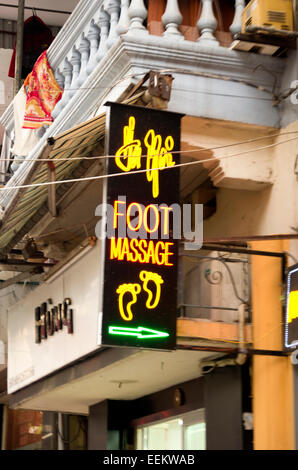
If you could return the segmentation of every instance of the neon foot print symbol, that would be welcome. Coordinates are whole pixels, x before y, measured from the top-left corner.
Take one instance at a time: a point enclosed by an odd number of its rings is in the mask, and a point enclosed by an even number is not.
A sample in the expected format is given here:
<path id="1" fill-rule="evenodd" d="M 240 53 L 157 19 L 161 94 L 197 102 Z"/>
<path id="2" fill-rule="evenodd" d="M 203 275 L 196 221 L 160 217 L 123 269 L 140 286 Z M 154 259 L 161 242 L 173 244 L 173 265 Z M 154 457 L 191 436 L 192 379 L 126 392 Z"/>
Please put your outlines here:
<path id="1" fill-rule="evenodd" d="M 148 298 L 146 303 L 146 307 L 149 309 L 155 309 L 158 304 L 160 300 L 161 292 L 161 286 L 164 282 L 161 276 L 156 273 L 145 271 L 141 271 L 140 275 L 139 276 L 141 281 L 143 281 L 143 288 L 148 294 Z M 151 282 L 150 281 L 154 282 L 156 286 L 156 293 L 154 302 L 152 303 L 153 298 L 153 294 L 152 290 L 148 287 L 148 282 Z"/>
<path id="2" fill-rule="evenodd" d="M 137 302 L 137 296 L 141 291 L 141 286 L 138 284 L 133 284 L 129 283 L 131 284 L 123 284 L 118 287 L 116 291 L 117 294 L 119 294 L 118 300 L 119 310 L 121 317 L 126 321 L 131 321 L 133 318 L 133 314 L 131 310 L 131 306 Z M 125 312 L 124 305 L 124 295 L 129 293 L 132 297 L 131 301 L 127 303 L 126 307 L 126 311 Z"/>

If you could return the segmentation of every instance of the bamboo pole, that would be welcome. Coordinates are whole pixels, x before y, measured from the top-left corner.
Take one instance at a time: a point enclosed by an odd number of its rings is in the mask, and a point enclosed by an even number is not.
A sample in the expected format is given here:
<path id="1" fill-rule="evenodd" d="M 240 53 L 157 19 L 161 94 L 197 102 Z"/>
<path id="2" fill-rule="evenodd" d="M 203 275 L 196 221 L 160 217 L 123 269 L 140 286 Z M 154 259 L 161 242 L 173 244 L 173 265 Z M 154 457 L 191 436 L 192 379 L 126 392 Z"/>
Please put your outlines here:
<path id="1" fill-rule="evenodd" d="M 22 75 L 23 53 L 23 44 L 24 22 L 24 18 L 25 0 L 18 0 L 18 10 L 17 31 L 16 50 L 15 71 L 14 92 L 14 96 L 16 95 L 21 87 L 22 81 Z"/>

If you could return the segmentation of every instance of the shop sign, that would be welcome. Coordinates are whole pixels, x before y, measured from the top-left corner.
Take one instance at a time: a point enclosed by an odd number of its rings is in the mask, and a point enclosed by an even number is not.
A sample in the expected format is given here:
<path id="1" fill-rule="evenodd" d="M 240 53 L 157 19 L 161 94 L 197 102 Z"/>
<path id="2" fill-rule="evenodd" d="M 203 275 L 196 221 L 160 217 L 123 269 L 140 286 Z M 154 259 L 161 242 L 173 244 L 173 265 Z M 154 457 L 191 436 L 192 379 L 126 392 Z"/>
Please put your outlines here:
<path id="1" fill-rule="evenodd" d="M 73 333 L 73 310 L 69 307 L 71 304 L 71 298 L 66 298 L 63 302 L 55 306 L 52 303 L 50 299 L 46 302 L 44 302 L 39 306 L 35 308 L 35 343 L 40 343 L 56 333 L 66 327 L 68 335 Z"/>
<path id="2" fill-rule="evenodd" d="M 287 284 L 286 307 L 285 336 L 285 347 L 298 347 L 298 264 L 297 264 L 289 268 L 287 278 Z"/>
<path id="3" fill-rule="evenodd" d="M 175 113 L 113 103 L 108 103 L 109 109 L 107 124 L 108 153 L 107 174 L 115 176 L 106 179 L 106 203 L 113 210 L 106 216 L 112 218 L 113 232 L 106 235 L 105 244 L 104 286 L 101 334 L 101 344 L 105 345 L 174 350 L 176 341 L 178 240 L 173 238 L 173 226 L 174 222 L 172 206 L 179 203 L 179 188 L 180 128 L 182 115 Z"/>

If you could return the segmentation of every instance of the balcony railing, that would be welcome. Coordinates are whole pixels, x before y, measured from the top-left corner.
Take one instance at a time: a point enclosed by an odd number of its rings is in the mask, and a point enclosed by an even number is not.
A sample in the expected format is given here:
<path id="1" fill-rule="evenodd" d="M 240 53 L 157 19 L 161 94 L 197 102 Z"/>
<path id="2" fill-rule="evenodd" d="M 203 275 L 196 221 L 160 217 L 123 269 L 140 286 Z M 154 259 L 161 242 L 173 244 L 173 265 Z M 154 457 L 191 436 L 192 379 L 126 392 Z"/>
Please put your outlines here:
<path id="1" fill-rule="evenodd" d="M 150 0 L 146 2 L 142 0 L 81 0 L 48 50 L 48 58 L 57 80 L 64 92 L 62 98 L 53 111 L 53 119 L 57 118 L 72 99 L 85 89 L 95 87 L 96 77 L 105 67 L 104 62 L 109 51 L 122 35 L 127 34 L 134 38 L 150 34 L 162 36 L 169 44 L 169 39 L 174 43 L 195 41 L 202 45 L 218 47 L 224 42 L 217 39 L 219 33 L 215 31 L 219 22 L 223 24 L 225 8 L 220 12 L 213 5 L 219 5 L 218 0 L 190 0 L 179 4 L 183 6 L 180 12 L 178 0 Z M 233 21 L 230 26 L 230 30 L 234 32 L 239 31 L 241 27 L 241 13 L 245 5 L 245 0 L 229 0 L 226 4 L 229 8 L 229 18 L 233 17 Z M 6 130 L 7 135 L 13 142 L 14 130 L 13 107 L 12 103 L 0 119 Z M 16 157 L 11 169 L 15 173 L 21 165 Z M 5 159 L 9 157 L 11 146 L 6 144 L 6 152 Z M 88 103 L 84 102 L 86 117 L 88 117 Z M 51 126 L 53 136 L 56 132 L 55 126 Z M 65 125 L 59 128 L 58 132 L 65 129 Z M 38 132 L 41 138 L 45 130 Z M 213 11 L 220 19 L 218 23 Z M 37 146 L 34 155 L 41 147 Z M 70 112 L 67 116 L 68 124 Z"/>
<path id="2" fill-rule="evenodd" d="M 220 46 L 229 42 L 221 33 L 230 36 L 241 29 L 241 14 L 245 5 L 245 0 L 191 0 L 179 2 L 174 0 L 86 0 L 81 0 L 47 51 L 49 61 L 59 84 L 65 90 L 53 113 L 54 122 L 49 128 L 39 132 L 40 140 L 28 157 L 33 158 L 41 151 L 47 137 L 54 136 L 87 119 L 103 104 L 109 91 L 118 80 L 123 80 L 131 71 L 143 73 L 152 67 L 163 68 L 170 64 L 177 68 L 193 68 L 198 59 L 202 71 L 207 70 L 214 74 L 221 70 L 225 73 L 230 72 L 241 79 L 246 79 L 248 73 L 255 69 L 260 60 L 245 60 L 245 66 L 240 54 Z M 255 96 L 252 96 L 247 106 L 253 111 L 253 117 L 248 118 L 254 122 L 271 125 L 277 120 L 277 111 L 272 112 L 270 100 L 262 108 L 263 116 L 256 115 Z M 11 104 L 1 118 L 7 135 L 13 139 L 14 128 L 13 105 Z M 254 80 L 260 88 L 267 89 L 271 78 L 259 67 L 254 74 Z M 11 178 L 8 184 L 14 179 L 14 185 L 21 182 L 28 166 L 19 164 L 16 158 L 13 169 L 16 178 Z M 216 109 L 208 104 L 206 117 L 221 118 L 221 111 L 226 104 L 219 106 L 217 101 Z M 5 209 L 10 199 L 10 192 L 6 195 L 0 197 L 0 204 Z M 241 116 L 234 112 L 229 116 L 224 110 L 225 119 L 231 119 L 236 116 L 241 120 Z M 282 73 L 281 63 L 274 67 L 278 74 Z M 178 112 L 187 112 L 187 109 L 180 110 L 176 107 Z M 141 62 L 145 50 L 147 55 Z M 195 110 L 191 109 L 190 114 L 194 115 Z M 243 102 L 238 105 L 243 109 Z M 112 100 L 120 98 L 112 96 Z M 189 95 L 189 101 L 194 102 Z"/>
<path id="3" fill-rule="evenodd" d="M 178 287 L 178 309 L 180 317 L 194 318 L 208 320 L 218 322 L 233 323 L 239 321 L 239 309 L 241 305 L 245 305 L 246 315 L 246 320 L 250 323 L 251 293 L 250 266 L 250 261 L 247 255 L 200 251 L 199 252 L 185 251 L 180 258 L 180 267 Z"/>
<path id="4" fill-rule="evenodd" d="M 49 59 L 55 71 L 55 76 L 61 87 L 65 89 L 63 97 L 54 110 L 53 117 L 57 117 L 59 113 L 74 95 L 77 89 L 81 88 L 87 79 L 121 35 L 129 32 L 137 36 L 150 33 L 162 35 L 166 38 L 170 38 L 174 41 L 181 40 L 197 40 L 201 45 L 219 46 L 220 42 L 216 39 L 215 34 L 218 23 L 213 10 L 213 0 L 202 0 L 198 18 L 190 18 L 193 24 L 195 20 L 196 26 L 187 25 L 181 26 L 183 17 L 177 0 L 158 1 L 150 0 L 147 9 L 143 0 L 89 0 L 84 7 L 85 25 L 80 28 L 79 35 L 71 46 L 68 52 L 61 58 L 57 45 L 49 49 Z M 245 0 L 236 0 L 233 21 L 230 26 L 230 30 L 233 34 L 241 30 L 241 15 L 245 5 Z M 161 22 L 153 20 L 152 17 L 158 19 L 158 13 L 163 5 L 165 10 L 161 16 Z M 68 27 L 61 33 L 65 38 Z M 194 2 L 189 1 L 187 11 Z M 59 37 L 58 44 L 63 38 Z M 161 25 L 158 29 L 155 24 Z M 78 8 L 83 8 L 81 3 Z M 76 10 L 72 15 L 77 15 Z M 67 43 L 72 42 L 66 39 Z"/>

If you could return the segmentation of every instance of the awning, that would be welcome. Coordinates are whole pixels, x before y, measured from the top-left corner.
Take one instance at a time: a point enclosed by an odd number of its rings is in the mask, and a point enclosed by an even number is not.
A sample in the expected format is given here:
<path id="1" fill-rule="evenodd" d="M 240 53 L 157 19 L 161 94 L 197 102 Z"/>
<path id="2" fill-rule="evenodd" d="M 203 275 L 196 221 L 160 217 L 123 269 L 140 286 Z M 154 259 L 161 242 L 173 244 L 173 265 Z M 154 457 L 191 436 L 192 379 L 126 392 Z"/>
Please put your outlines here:
<path id="1" fill-rule="evenodd" d="M 105 113 L 104 113 L 52 138 L 48 139 L 47 143 L 36 159 L 28 172 L 22 185 L 24 185 L 49 182 L 49 169 L 55 172 L 55 181 L 82 177 L 87 170 L 96 160 L 88 159 L 95 150 L 100 149 L 101 144 L 104 140 L 105 132 Z M 71 188 L 71 184 L 57 184 L 18 189 L 3 216 L 0 234 L 0 254 L 4 256 L 18 242 L 49 209 L 48 202 L 50 188 L 54 189 L 58 199 Z M 26 166 L 26 160 L 22 163 Z M 103 153 L 103 147 L 100 152 Z"/>
<path id="2" fill-rule="evenodd" d="M 49 168 L 55 169 L 55 181 L 62 181 L 68 179 L 81 179 L 87 171 L 97 161 L 90 158 L 95 150 L 98 156 L 103 155 L 105 133 L 106 113 L 102 114 L 76 126 L 50 139 L 30 167 L 22 184 L 23 185 L 49 182 Z M 57 184 L 18 189 L 4 213 L 1 220 L 0 241 L 0 257 L 7 254 L 33 227 L 49 210 L 49 192 L 55 188 L 55 192 L 58 204 L 60 199 L 70 188 L 73 183 L 61 184 Z M 120 102 L 124 104 L 139 105 L 144 106 L 142 98 L 146 90 L 139 90 L 139 84 Z M 22 163 L 26 166 L 26 160 Z"/>

